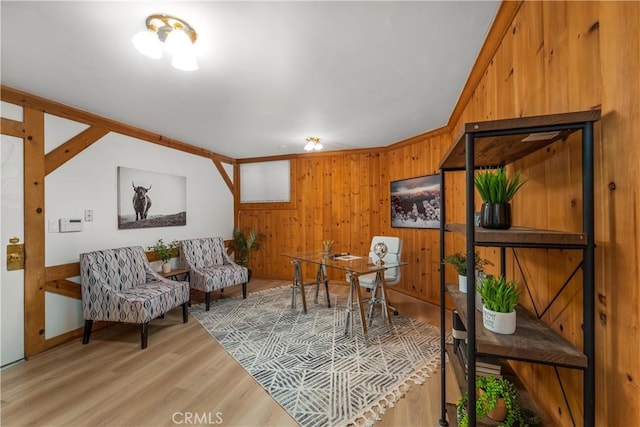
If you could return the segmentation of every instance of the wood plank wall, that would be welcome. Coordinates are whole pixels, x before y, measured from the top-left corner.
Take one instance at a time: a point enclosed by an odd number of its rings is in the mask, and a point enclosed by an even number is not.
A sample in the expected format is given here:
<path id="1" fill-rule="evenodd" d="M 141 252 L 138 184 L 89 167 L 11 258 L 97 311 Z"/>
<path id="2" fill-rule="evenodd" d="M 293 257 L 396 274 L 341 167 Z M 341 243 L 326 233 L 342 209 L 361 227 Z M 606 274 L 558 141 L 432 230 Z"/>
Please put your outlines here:
<path id="1" fill-rule="evenodd" d="M 640 425 L 640 291 L 638 286 L 640 229 L 639 197 L 640 129 L 637 122 L 640 115 L 640 38 L 637 24 L 640 20 L 640 2 L 530 2 L 522 4 L 471 97 L 460 109 L 462 115 L 449 124 L 453 134 L 468 121 L 582 110 L 601 106 L 603 118 L 595 127 L 596 214 L 596 426 Z M 578 135 L 514 164 L 529 181 L 514 201 L 514 222 L 518 224 L 581 231 L 581 147 Z M 557 371 L 570 403 L 566 406 L 554 368 L 522 363 L 515 366 L 522 379 L 556 425 L 582 425 L 582 374 L 562 368 Z M 509 274 L 530 284 L 536 306 L 543 308 L 582 258 L 579 251 L 517 250 L 523 273 L 517 268 L 512 253 L 509 259 Z M 582 278 L 579 271 L 544 319 L 569 340 L 582 345 Z"/>
<path id="2" fill-rule="evenodd" d="M 397 229 L 389 227 L 389 181 L 436 173 L 439 159 L 465 122 L 602 108 L 603 120 L 595 126 L 596 210 L 596 425 L 640 425 L 640 292 L 637 281 L 640 276 L 640 214 L 638 198 L 640 154 L 640 102 L 640 38 L 637 24 L 640 20 L 640 2 L 539 2 L 504 2 L 494 28 L 507 19 L 504 30 L 491 32 L 485 45 L 448 125 L 450 132 L 432 131 L 375 153 L 334 153 L 294 157 L 298 170 L 297 210 L 239 212 L 239 225 L 267 232 L 268 240 L 251 263 L 258 277 L 283 279 L 291 276 L 291 267 L 280 252 L 319 249 L 321 239 L 336 239 L 336 249 L 365 253 L 372 234 L 399 235 L 405 243 L 404 259 L 410 262 L 398 287 L 403 292 L 437 304 L 438 300 L 438 235 L 436 230 Z M 513 165 L 530 180 L 514 201 L 515 224 L 581 231 L 581 145 L 579 135 L 562 141 Z M 582 424 L 582 372 L 576 371 L 514 362 L 514 366 L 553 424 L 565 426 Z M 530 284 L 536 307 L 544 307 L 582 259 L 579 251 L 517 250 L 508 254 L 508 275 Z M 582 278 L 580 270 L 543 319 L 576 345 L 582 346 Z M 464 214 L 464 184 L 461 174 L 447 179 L 447 221 L 462 222 Z M 448 251 L 464 250 L 464 239 L 446 235 Z M 498 268 L 497 250 L 481 249 L 482 255 L 493 260 Z M 313 270 L 307 270 L 304 277 L 313 277 Z M 448 277 L 454 278 L 453 271 L 446 270 Z"/>
<path id="3" fill-rule="evenodd" d="M 402 280 L 395 288 L 402 292 L 437 304 L 439 300 L 439 229 L 418 229 L 392 228 L 390 224 L 390 181 L 438 173 L 438 164 L 444 147 L 448 146 L 451 137 L 446 129 L 439 129 L 401 142 L 388 149 L 363 150 L 292 156 L 291 161 L 295 163 L 296 209 L 256 210 L 239 210 L 238 223 L 241 228 L 259 230 L 267 235 L 261 249 L 252 255 L 250 265 L 256 277 L 274 279 L 289 279 L 292 275 L 292 268 L 288 259 L 281 253 L 321 249 L 321 241 L 328 238 L 335 241 L 334 250 L 355 253 L 367 253 L 373 235 L 395 235 L 403 239 L 403 258 L 410 264 L 402 269 Z M 345 283 L 343 275 L 336 271 L 328 271 L 331 280 Z M 303 275 L 310 280 L 316 276 L 312 267 L 304 266 Z M 455 280 L 452 269 L 451 280 Z"/>

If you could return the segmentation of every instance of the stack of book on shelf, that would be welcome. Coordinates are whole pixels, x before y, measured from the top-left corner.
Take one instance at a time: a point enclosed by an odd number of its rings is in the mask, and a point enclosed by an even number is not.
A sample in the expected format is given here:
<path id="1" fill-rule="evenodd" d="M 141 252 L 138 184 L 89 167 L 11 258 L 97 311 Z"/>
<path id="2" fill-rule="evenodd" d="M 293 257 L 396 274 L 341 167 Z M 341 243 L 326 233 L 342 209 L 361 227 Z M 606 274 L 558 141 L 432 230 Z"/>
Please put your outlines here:
<path id="1" fill-rule="evenodd" d="M 501 365 L 498 359 L 486 356 L 476 356 L 476 376 L 493 376 L 500 379 L 502 376 Z M 468 352 L 466 341 L 460 341 L 455 352 L 457 354 L 461 364 L 464 368 L 465 374 L 465 378 L 468 378 Z"/>
<path id="2" fill-rule="evenodd" d="M 458 357 L 462 366 L 464 367 L 465 377 L 468 378 L 468 354 L 466 336 L 466 331 L 457 311 L 454 309 L 452 322 L 453 326 L 452 330 L 453 340 L 453 348 L 454 352 Z M 498 359 L 486 356 L 476 356 L 476 375 L 485 376 L 493 375 L 498 378 L 502 377 L 501 373 L 501 364 Z"/>

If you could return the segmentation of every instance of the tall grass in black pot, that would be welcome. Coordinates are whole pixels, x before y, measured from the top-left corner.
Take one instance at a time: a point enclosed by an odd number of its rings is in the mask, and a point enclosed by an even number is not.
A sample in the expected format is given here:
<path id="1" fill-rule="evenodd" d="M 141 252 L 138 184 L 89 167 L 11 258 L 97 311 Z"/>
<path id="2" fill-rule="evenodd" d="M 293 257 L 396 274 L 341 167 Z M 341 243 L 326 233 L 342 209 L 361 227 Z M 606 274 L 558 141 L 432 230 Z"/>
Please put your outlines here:
<path id="1" fill-rule="evenodd" d="M 477 173 L 474 179 L 475 186 L 483 202 L 481 207 L 480 220 L 480 226 L 484 228 L 499 229 L 507 229 L 511 228 L 511 201 L 517 192 L 527 181 L 521 179 L 520 171 L 511 177 L 507 177 L 506 168 L 502 167 L 497 169 L 484 169 Z"/>

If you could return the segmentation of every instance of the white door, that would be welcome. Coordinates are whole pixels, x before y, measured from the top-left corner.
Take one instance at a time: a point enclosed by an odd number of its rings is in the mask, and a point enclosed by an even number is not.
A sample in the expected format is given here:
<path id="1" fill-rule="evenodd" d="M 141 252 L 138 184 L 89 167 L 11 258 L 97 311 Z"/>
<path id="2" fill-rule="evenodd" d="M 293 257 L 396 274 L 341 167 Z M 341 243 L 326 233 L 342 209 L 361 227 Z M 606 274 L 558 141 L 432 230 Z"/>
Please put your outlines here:
<path id="1" fill-rule="evenodd" d="M 24 204 L 23 181 L 23 139 L 4 135 L 0 135 L 1 154 L 0 158 L 2 182 L 0 191 L 1 205 L 0 221 L 1 225 L 0 243 L 1 253 L 1 272 L 0 293 L 1 307 L 0 318 L 1 356 L 0 365 L 3 366 L 24 359 L 24 270 L 7 271 L 6 256 L 6 247 L 11 236 L 19 237 L 21 243 L 24 243 Z"/>

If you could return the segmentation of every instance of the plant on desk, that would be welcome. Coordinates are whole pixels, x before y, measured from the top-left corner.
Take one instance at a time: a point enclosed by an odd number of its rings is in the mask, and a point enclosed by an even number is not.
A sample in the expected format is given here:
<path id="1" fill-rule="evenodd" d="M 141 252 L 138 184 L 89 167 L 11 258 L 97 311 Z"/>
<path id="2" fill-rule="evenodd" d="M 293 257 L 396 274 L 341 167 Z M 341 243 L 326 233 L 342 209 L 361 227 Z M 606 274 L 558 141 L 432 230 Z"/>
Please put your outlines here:
<path id="1" fill-rule="evenodd" d="M 159 239 L 153 246 L 149 246 L 148 249 L 153 251 L 157 257 L 161 259 L 162 263 L 162 269 L 163 273 L 169 273 L 171 270 L 171 266 L 169 262 L 170 259 L 179 255 L 179 243 L 175 240 L 169 243 L 168 244 L 164 243 L 163 239 Z"/>
<path id="2" fill-rule="evenodd" d="M 517 425 L 521 427 L 537 426 L 540 422 L 539 417 L 531 411 L 523 408 L 521 405 L 519 394 L 514 386 L 509 380 L 492 376 L 476 376 L 476 389 L 477 393 L 476 406 L 476 419 L 480 420 L 486 416 L 496 421 L 501 422 L 500 426 L 510 426 Z M 458 425 L 461 427 L 468 427 L 468 414 L 467 410 L 468 402 L 468 395 L 465 393 L 457 403 L 457 411 Z"/>
<path id="3" fill-rule="evenodd" d="M 330 253 L 332 249 L 332 244 L 333 246 L 334 242 L 333 240 L 322 240 L 323 250 L 323 252 L 328 253 Z"/>

